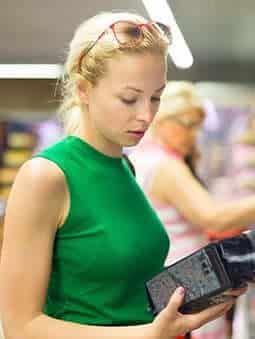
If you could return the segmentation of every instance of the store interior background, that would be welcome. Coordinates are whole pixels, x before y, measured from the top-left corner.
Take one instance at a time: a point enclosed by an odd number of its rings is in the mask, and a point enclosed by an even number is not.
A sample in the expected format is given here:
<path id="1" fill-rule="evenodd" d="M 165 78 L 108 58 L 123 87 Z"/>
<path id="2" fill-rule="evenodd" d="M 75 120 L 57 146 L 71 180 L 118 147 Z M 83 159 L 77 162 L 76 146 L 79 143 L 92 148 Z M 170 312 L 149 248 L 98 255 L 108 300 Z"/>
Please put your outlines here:
<path id="1" fill-rule="evenodd" d="M 225 199 L 231 197 L 232 188 L 229 190 L 229 180 L 233 174 L 231 170 L 232 148 L 236 137 L 244 131 L 248 117 L 255 111 L 255 43 L 254 39 L 255 23 L 255 0 L 168 0 L 180 28 L 194 56 L 194 65 L 189 69 L 177 69 L 170 59 L 168 77 L 174 80 L 188 80 L 196 82 L 198 90 L 205 99 L 208 115 L 201 141 L 203 159 L 200 164 L 200 172 L 209 189 L 220 198 Z M 0 64 L 62 64 L 74 30 L 84 19 L 101 11 L 114 10 L 131 10 L 148 17 L 142 1 L 134 0 L 95 0 L 91 1 L 77 0 L 72 1 L 28 0 L 23 1 L 13 0 L 0 0 Z M 63 131 L 54 117 L 60 100 L 54 95 L 57 79 L 43 79 L 39 76 L 35 79 L 14 78 L 8 79 L 0 73 L 0 215 L 3 215 L 5 203 L 13 180 L 20 165 L 36 151 L 61 137 Z M 248 177 L 246 171 L 242 178 L 234 179 L 245 186 L 247 180 L 250 191 L 254 191 L 255 175 L 250 161 Z M 253 155 L 253 141 L 249 146 Z M 255 147 L 253 166 L 255 162 Z"/>
<path id="2" fill-rule="evenodd" d="M 36 151 L 60 138 L 62 131 L 56 118 L 56 113 L 60 98 L 54 95 L 56 89 L 57 79 L 43 79 L 38 70 L 38 77 L 31 78 L 13 74 L 11 78 L 1 73 L 1 68 L 6 64 L 63 64 L 73 32 L 79 23 L 88 17 L 102 11 L 113 10 L 130 10 L 149 17 L 141 0 L 97 0 L 91 1 L 75 0 L 70 4 L 68 0 L 56 1 L 44 0 L 43 4 L 37 0 L 27 0 L 23 2 L 16 0 L 2 0 L 0 5 L 0 180 L 0 215 L 4 210 L 4 204 L 8 196 L 12 182 L 20 165 Z M 208 187 L 221 199 L 229 198 L 229 178 L 231 174 L 233 138 L 244 130 L 247 118 L 255 111 L 255 46 L 254 39 L 255 19 L 255 0 L 219 0 L 168 0 L 177 22 L 194 57 L 194 64 L 188 69 L 177 69 L 169 57 L 168 78 L 174 80 L 189 80 L 195 82 L 207 105 L 207 118 L 201 140 L 202 156 L 200 164 L 200 172 Z M 251 169 L 248 180 L 251 188 L 253 171 Z"/>

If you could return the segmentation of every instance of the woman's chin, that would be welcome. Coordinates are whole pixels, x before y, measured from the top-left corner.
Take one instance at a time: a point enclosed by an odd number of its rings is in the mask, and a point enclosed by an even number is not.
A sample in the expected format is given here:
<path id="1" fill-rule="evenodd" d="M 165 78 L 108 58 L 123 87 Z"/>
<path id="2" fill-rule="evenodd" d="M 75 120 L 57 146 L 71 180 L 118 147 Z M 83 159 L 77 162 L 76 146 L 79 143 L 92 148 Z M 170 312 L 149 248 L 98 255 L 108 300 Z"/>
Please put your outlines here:
<path id="1" fill-rule="evenodd" d="M 132 147 L 137 145 L 140 141 L 141 140 L 136 140 L 138 141 L 126 141 L 125 144 L 122 145 L 125 147 Z"/>

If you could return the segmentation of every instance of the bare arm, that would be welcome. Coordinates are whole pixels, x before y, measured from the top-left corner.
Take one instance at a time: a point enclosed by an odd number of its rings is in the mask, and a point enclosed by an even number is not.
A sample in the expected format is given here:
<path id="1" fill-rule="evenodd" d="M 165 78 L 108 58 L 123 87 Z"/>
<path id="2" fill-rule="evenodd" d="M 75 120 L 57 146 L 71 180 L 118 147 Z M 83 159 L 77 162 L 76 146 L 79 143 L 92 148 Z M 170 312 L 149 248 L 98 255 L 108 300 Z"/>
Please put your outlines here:
<path id="1" fill-rule="evenodd" d="M 241 199 L 237 201 L 226 203 L 218 203 L 212 198 L 208 192 L 198 181 L 193 175 L 187 166 L 181 161 L 177 159 L 172 159 L 162 164 L 154 177 L 151 194 L 158 199 L 173 205 L 191 222 L 195 225 L 197 225 L 206 230 L 222 231 L 247 226 L 255 222 L 255 196 Z"/>
<path id="2" fill-rule="evenodd" d="M 42 313 L 51 267 L 51 261 L 54 237 L 58 226 L 63 220 L 65 202 L 68 194 L 63 173 L 52 163 L 43 159 L 34 159 L 24 165 L 17 176 L 16 180 L 9 198 L 5 222 L 5 231 L 0 271 L 1 281 L 1 308 L 6 339 L 35 338 L 41 339 L 56 338 L 104 338 L 104 331 L 99 327 L 84 326 L 51 318 Z M 127 338 L 134 337 L 143 338 L 138 332 L 143 329 L 142 334 L 146 332 L 142 327 L 137 327 L 125 332 L 120 330 L 116 327 L 106 332 L 107 337 L 120 337 Z"/>
<path id="3" fill-rule="evenodd" d="M 68 192 L 63 173 L 52 163 L 43 159 L 33 159 L 24 165 L 18 174 L 9 198 L 6 216 L 3 247 L 0 269 L 0 291 L 1 313 L 6 339 L 68 339 L 72 338 L 79 339 L 132 339 L 156 339 L 160 338 L 171 339 L 184 331 L 196 328 L 226 312 L 232 302 L 211 308 L 193 316 L 181 315 L 178 311 L 183 299 L 183 294 L 175 293 L 170 300 L 168 308 L 157 317 L 151 324 L 123 327 L 110 327 L 84 325 L 58 320 L 47 316 L 42 312 L 51 268 L 51 262 L 54 239 L 57 228 L 64 220 L 68 198 Z"/>

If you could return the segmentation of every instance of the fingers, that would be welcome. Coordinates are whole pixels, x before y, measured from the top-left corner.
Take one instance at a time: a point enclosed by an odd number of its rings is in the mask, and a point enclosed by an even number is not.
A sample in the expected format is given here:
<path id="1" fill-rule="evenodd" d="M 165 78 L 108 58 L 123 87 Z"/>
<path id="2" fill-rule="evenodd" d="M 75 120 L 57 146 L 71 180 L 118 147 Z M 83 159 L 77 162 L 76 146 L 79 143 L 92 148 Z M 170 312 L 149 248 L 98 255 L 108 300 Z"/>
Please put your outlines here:
<path id="1" fill-rule="evenodd" d="M 169 336 L 174 337 L 182 333 L 186 333 L 200 327 L 206 323 L 215 319 L 221 316 L 229 310 L 232 306 L 234 302 L 232 297 L 230 295 L 231 301 L 225 302 L 218 305 L 212 306 L 198 313 L 194 314 L 183 314 L 178 311 L 183 302 L 184 298 L 185 292 L 184 288 L 178 287 L 172 295 L 166 308 L 157 316 L 153 322 L 154 329 L 159 335 L 156 337 L 169 338 Z"/>
<path id="2" fill-rule="evenodd" d="M 185 321 L 182 321 L 182 314 L 178 312 L 180 307 L 183 303 L 185 293 L 185 289 L 182 287 L 178 287 L 174 292 L 170 298 L 168 305 L 161 311 L 159 315 L 155 318 L 154 323 L 159 330 L 157 331 L 161 334 L 157 338 L 163 338 L 165 337 L 170 338 L 174 338 L 181 333 L 185 333 L 187 331 L 185 325 L 186 325 Z M 167 336 L 162 335 L 166 332 Z"/>
<path id="3" fill-rule="evenodd" d="M 189 328 L 192 330 L 197 328 L 208 322 L 213 320 L 221 316 L 227 312 L 232 306 L 234 302 L 232 299 L 231 301 L 225 302 L 208 308 L 200 312 L 195 314 L 187 315 L 187 320 L 189 324 Z"/>
<path id="4" fill-rule="evenodd" d="M 247 292 L 248 287 L 246 286 L 238 289 L 233 289 L 229 291 L 227 292 L 229 293 L 225 293 L 231 296 L 235 296 L 237 297 Z"/>
<path id="5" fill-rule="evenodd" d="M 177 313 L 179 309 L 183 302 L 185 293 L 185 289 L 182 287 L 178 287 L 174 292 L 171 297 L 167 306 L 165 309 L 165 313 L 166 313 L 171 316 Z"/>

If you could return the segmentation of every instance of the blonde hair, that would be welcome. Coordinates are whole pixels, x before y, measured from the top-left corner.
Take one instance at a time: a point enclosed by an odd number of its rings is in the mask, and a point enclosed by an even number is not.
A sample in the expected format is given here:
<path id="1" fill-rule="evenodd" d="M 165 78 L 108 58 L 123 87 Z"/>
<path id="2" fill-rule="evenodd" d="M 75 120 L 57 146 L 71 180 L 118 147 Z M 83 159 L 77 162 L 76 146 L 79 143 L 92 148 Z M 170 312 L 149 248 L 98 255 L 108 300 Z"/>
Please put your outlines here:
<path id="1" fill-rule="evenodd" d="M 128 13 L 120 13 L 104 12 L 89 19 L 80 25 L 76 30 L 70 45 L 68 56 L 65 65 L 65 73 L 62 82 L 62 95 L 63 99 L 59 111 L 59 115 L 64 125 L 66 133 L 70 134 L 76 130 L 79 125 L 81 111 L 79 99 L 76 93 L 76 84 L 79 79 L 84 79 L 94 87 L 107 71 L 107 60 L 124 53 L 133 54 L 137 53 L 150 52 L 160 53 L 166 57 L 169 43 L 162 33 L 152 30 L 143 30 L 144 37 L 139 45 L 131 48 L 121 48 L 112 36 L 106 35 L 89 51 L 88 57 L 83 57 L 79 73 L 78 65 L 81 54 L 93 44 L 104 30 L 113 23 L 120 20 L 131 21 L 139 23 L 147 22 L 144 18 L 136 14 Z"/>
<path id="2" fill-rule="evenodd" d="M 162 94 L 159 109 L 151 125 L 150 130 L 151 135 L 158 135 L 158 131 L 157 127 L 159 126 L 160 122 L 180 115 L 188 115 L 195 110 L 200 112 L 202 121 L 205 117 L 205 109 L 202 98 L 198 94 L 195 86 L 191 82 L 185 81 L 169 81 Z M 190 154 L 186 158 L 186 162 L 189 167 L 195 176 L 196 171 L 195 169 L 197 160 L 200 158 L 200 152 L 197 145 L 193 145 L 192 149 L 190 150 Z"/>
<path id="3" fill-rule="evenodd" d="M 155 117 L 155 122 L 167 118 L 171 118 L 171 116 L 175 116 L 185 114 L 189 114 L 193 109 L 198 110 L 204 118 L 205 114 L 204 105 L 201 97 L 197 93 L 195 86 L 191 82 L 185 81 L 169 81 L 162 94 L 159 109 Z"/>

